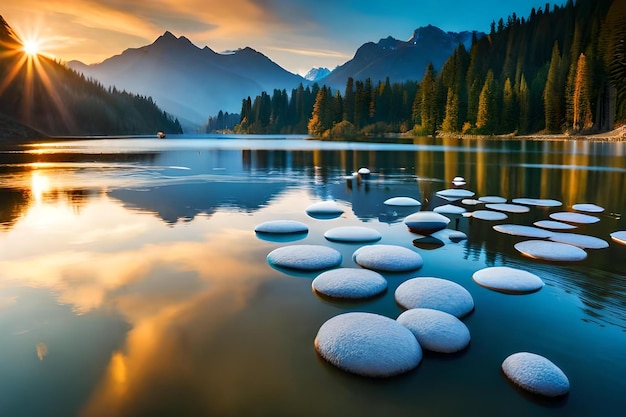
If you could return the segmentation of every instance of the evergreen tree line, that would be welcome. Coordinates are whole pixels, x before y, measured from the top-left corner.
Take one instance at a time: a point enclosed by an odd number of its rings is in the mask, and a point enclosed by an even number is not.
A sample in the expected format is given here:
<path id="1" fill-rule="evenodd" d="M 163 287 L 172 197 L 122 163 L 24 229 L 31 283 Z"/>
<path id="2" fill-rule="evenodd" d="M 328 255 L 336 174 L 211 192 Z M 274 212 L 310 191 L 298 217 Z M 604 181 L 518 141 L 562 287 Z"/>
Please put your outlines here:
<path id="1" fill-rule="evenodd" d="M 235 127 L 241 120 L 240 114 L 236 113 L 229 114 L 228 112 L 224 112 L 220 110 L 217 116 L 209 116 L 206 126 L 206 133 L 210 133 L 223 132 L 233 131 Z"/>
<path id="2" fill-rule="evenodd" d="M 243 100 L 240 124 L 235 128 L 244 133 L 308 133 L 322 137 L 349 137 L 361 134 L 413 131 L 422 135 L 433 135 L 438 132 L 455 133 L 496 134 L 544 132 L 551 133 L 584 133 L 609 130 L 615 123 L 626 123 L 626 2 L 618 0 L 569 0 L 564 7 L 546 4 L 544 9 L 532 10 L 528 18 L 519 18 L 514 14 L 507 19 L 492 23 L 490 35 L 474 40 L 470 51 L 461 44 L 438 72 L 429 64 L 421 81 L 392 84 L 389 79 L 375 83 L 369 79 L 362 81 L 348 80 L 343 94 L 326 86 L 298 87 L 289 97 L 285 90 Z"/>
<path id="3" fill-rule="evenodd" d="M 154 134 L 158 131 L 173 133 L 182 133 L 182 128 L 178 120 L 160 109 L 151 98 L 133 94 L 113 88 L 104 88 L 101 84 L 78 73 L 59 62 L 42 56 L 32 59 L 37 61 L 29 63 L 22 58 L 22 54 L 10 52 L 19 48 L 17 44 L 0 58 L 0 112 L 28 126 L 50 135 L 87 135 Z"/>

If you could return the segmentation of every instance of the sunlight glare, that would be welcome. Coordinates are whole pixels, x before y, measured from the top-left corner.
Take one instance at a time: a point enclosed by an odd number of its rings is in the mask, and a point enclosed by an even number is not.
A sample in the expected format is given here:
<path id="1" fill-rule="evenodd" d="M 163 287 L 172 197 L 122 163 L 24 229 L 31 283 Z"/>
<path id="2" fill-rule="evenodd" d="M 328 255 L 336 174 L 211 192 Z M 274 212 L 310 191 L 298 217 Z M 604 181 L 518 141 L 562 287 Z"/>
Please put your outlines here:
<path id="1" fill-rule="evenodd" d="M 36 40 L 25 40 L 23 44 L 23 51 L 27 54 L 31 56 L 37 55 L 38 54 L 40 49 L 40 45 L 38 41 Z"/>

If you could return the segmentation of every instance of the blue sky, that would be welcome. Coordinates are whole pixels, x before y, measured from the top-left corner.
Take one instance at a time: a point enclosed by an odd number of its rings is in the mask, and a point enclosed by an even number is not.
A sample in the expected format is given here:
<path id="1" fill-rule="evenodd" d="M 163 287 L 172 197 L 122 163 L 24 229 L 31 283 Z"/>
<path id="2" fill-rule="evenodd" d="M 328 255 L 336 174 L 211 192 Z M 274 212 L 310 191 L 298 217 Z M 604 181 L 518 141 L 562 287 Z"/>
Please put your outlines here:
<path id="1" fill-rule="evenodd" d="M 38 37 L 43 51 L 65 61 L 78 59 L 86 63 L 95 63 L 131 47 L 138 47 L 151 43 L 167 29 L 177 36 L 185 36 L 199 47 L 207 46 L 218 52 L 249 46 L 263 53 L 289 71 L 304 74 L 312 67 L 323 66 L 333 68 L 349 60 L 359 46 L 366 42 L 392 36 L 406 41 L 417 27 L 433 24 L 447 31 L 477 30 L 488 32 L 491 21 L 506 18 L 514 12 L 520 17 L 527 17 L 533 7 L 537 9 L 545 7 L 546 1 L 530 0 L 504 1 L 500 0 L 470 1 L 448 0 L 387 0 L 320 0 L 316 2 L 294 0 L 25 0 L 9 2 L 0 8 L 0 14 L 24 37 Z"/>

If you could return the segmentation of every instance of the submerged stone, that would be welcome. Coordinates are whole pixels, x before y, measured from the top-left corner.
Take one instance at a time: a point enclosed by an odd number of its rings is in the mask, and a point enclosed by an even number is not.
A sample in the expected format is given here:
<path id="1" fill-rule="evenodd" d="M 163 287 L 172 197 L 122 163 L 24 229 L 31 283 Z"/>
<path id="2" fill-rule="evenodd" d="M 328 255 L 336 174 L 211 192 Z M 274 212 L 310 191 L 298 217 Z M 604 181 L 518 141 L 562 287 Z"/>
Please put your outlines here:
<path id="1" fill-rule="evenodd" d="M 421 204 L 422 203 L 417 200 L 409 197 L 392 197 L 394 198 L 387 199 L 384 203 L 385 205 L 396 206 L 409 207 L 420 206 Z"/>
<path id="2" fill-rule="evenodd" d="M 563 261 L 567 262 L 584 260 L 587 256 L 587 253 L 581 248 L 567 244 L 549 241 L 537 240 L 530 240 L 521 242 L 514 245 L 515 249 L 524 255 L 532 258 L 553 261 Z"/>
<path id="3" fill-rule="evenodd" d="M 309 229 L 307 225 L 301 222 L 296 221 L 292 220 L 274 220 L 266 222 L 260 224 L 255 227 L 255 232 L 259 233 L 278 234 L 292 234 L 307 233 Z"/>
<path id="4" fill-rule="evenodd" d="M 510 224 L 493 225 L 493 229 L 499 232 L 516 236 L 530 237 L 537 238 L 548 238 L 556 234 L 554 232 L 539 228 L 530 226 Z"/>
<path id="5" fill-rule="evenodd" d="M 556 212 L 558 213 L 553 213 L 548 216 L 553 219 L 559 221 L 574 223 L 585 224 L 591 224 L 599 222 L 601 220 L 597 217 L 581 213 L 567 212 Z"/>
<path id="6" fill-rule="evenodd" d="M 484 196 L 479 198 L 479 201 L 486 203 L 504 203 L 508 200 L 506 198 L 498 196 Z"/>
<path id="7" fill-rule="evenodd" d="M 422 348 L 430 351 L 442 353 L 453 353 L 458 352 L 464 349 L 469 345 L 470 339 L 470 332 L 466 325 L 456 317 L 450 314 L 440 310 L 421 308 L 405 310 L 397 319 L 398 322 L 410 330 L 414 334 Z"/>
<path id="8" fill-rule="evenodd" d="M 494 210 L 512 213 L 526 213 L 531 210 L 526 206 L 514 204 L 495 203 L 493 204 L 486 204 L 486 208 Z"/>
<path id="9" fill-rule="evenodd" d="M 566 230 L 575 229 L 577 226 L 566 223 L 561 222 L 552 220 L 539 220 L 541 221 L 536 221 L 534 224 L 535 226 L 547 229 L 558 230 Z"/>
<path id="10" fill-rule="evenodd" d="M 593 204 L 576 204 L 571 207 L 575 210 L 591 213 L 599 213 L 604 211 L 605 210 L 603 207 Z"/>
<path id="11" fill-rule="evenodd" d="M 336 202 L 331 200 L 314 203 L 308 206 L 306 210 L 307 214 L 314 216 L 337 216 L 341 215 L 344 211 Z"/>
<path id="12" fill-rule="evenodd" d="M 562 202 L 552 199 L 547 199 L 525 198 L 517 198 L 512 200 L 513 203 L 520 204 L 535 206 L 546 207 L 557 207 L 562 205 Z"/>
<path id="13" fill-rule="evenodd" d="M 424 308 L 439 310 L 446 312 L 460 318 L 470 313 L 474 308 L 474 302 L 470 293 L 463 287 L 455 282 L 439 278 L 429 277 L 420 277 L 407 280 L 398 286 L 395 292 L 395 298 L 397 303 L 405 309 Z"/>
<path id="14" fill-rule="evenodd" d="M 424 235 L 428 235 L 440 230 L 446 228 L 450 220 L 449 218 L 433 211 L 424 211 L 420 212 L 414 213 L 404 219 L 404 223 L 412 232 Z"/>
<path id="15" fill-rule="evenodd" d="M 490 267 L 479 270 L 474 273 L 472 277 L 477 284 L 489 289 L 500 292 L 514 294 L 525 294 L 538 291 L 546 284 L 536 275 L 524 270 L 503 266 Z"/>
<path id="16" fill-rule="evenodd" d="M 569 380 L 563 371 L 551 361 L 544 357 L 533 353 L 525 352 L 520 352 L 511 355 L 505 359 L 502 365 L 503 373 L 514 383 L 523 389 L 533 393 L 549 397 L 556 397 L 564 395 L 568 393 L 570 388 Z"/>
<path id="17" fill-rule="evenodd" d="M 437 213 L 454 214 L 461 214 L 467 211 L 465 208 L 450 204 L 445 204 L 447 205 L 439 206 L 433 209 L 433 211 Z"/>
<path id="18" fill-rule="evenodd" d="M 315 291 L 327 296 L 336 298 L 355 299 L 372 297 L 381 293 L 387 289 L 387 282 L 383 276 L 376 272 L 371 270 L 359 268 L 337 268 L 322 273 L 315 278 L 312 283 L 312 287 Z"/>
<path id="19" fill-rule="evenodd" d="M 323 359 L 342 370 L 367 377 L 390 377 L 407 372 L 417 367 L 423 358 L 422 350 L 415 336 L 406 328 L 396 321 L 387 317 L 376 314 L 359 312 L 349 312 L 334 317 L 325 322 L 320 328 L 314 341 L 315 349 Z"/>
<path id="20" fill-rule="evenodd" d="M 473 212 L 472 211 L 471 216 L 478 219 L 488 221 L 498 221 L 507 219 L 509 217 L 505 213 L 489 210 L 477 210 Z"/>
<path id="21" fill-rule="evenodd" d="M 271 264 L 280 267 L 299 270 L 312 271 L 333 268 L 340 265 L 342 261 L 342 254 L 335 249 L 319 245 L 292 245 L 275 249 L 267 255 L 267 261 Z"/>
<path id="22" fill-rule="evenodd" d="M 363 242 L 372 242 L 380 240 L 383 236 L 376 230 L 371 228 L 360 226 L 345 226 L 341 227 L 337 227 L 329 230 L 324 233 L 325 238 L 331 241 L 352 243 Z"/>
<path id="23" fill-rule="evenodd" d="M 617 232 L 612 232 L 610 235 L 613 240 L 618 243 L 624 245 L 626 245 L 626 231 L 615 231 Z"/>
<path id="24" fill-rule="evenodd" d="M 600 249 L 609 247 L 609 243 L 604 240 L 593 236 L 571 233 L 557 233 L 550 237 L 550 241 L 551 240 L 555 242 L 564 243 L 576 246 L 585 249 Z"/>
<path id="25" fill-rule="evenodd" d="M 464 189 L 460 189 L 453 188 L 437 191 L 436 194 L 437 196 L 456 199 L 469 198 L 475 195 L 475 193 L 471 191 Z"/>
<path id="26" fill-rule="evenodd" d="M 378 271 L 393 272 L 404 272 L 418 269 L 423 266 L 423 258 L 416 252 L 403 246 L 378 244 L 380 245 L 369 245 L 361 247 L 354 252 L 353 258 L 356 263 L 365 268 Z"/>

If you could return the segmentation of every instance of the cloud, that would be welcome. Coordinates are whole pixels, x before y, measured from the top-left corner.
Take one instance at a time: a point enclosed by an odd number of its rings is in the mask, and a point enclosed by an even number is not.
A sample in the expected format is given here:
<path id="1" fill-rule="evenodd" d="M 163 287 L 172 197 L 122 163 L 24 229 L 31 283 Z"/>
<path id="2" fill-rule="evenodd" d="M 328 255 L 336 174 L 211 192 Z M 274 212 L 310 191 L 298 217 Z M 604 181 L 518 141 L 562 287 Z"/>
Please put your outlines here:
<path id="1" fill-rule="evenodd" d="M 300 55 L 316 57 L 335 58 L 349 59 L 351 56 L 339 51 L 320 50 L 304 49 L 290 48 L 274 46 L 268 46 L 268 49 Z"/>

